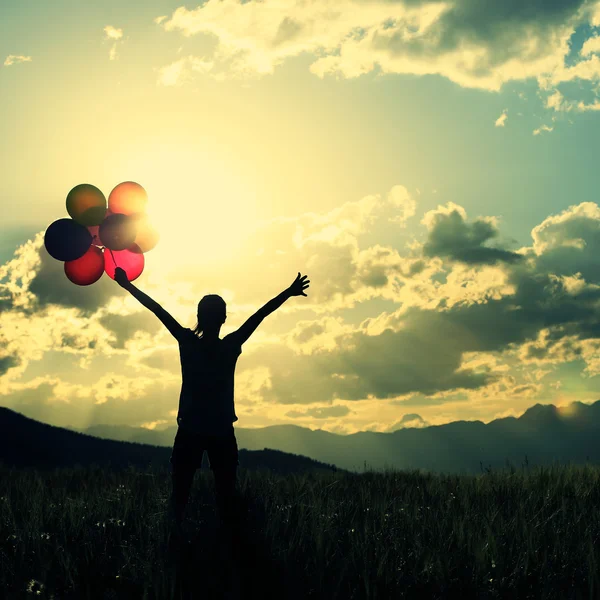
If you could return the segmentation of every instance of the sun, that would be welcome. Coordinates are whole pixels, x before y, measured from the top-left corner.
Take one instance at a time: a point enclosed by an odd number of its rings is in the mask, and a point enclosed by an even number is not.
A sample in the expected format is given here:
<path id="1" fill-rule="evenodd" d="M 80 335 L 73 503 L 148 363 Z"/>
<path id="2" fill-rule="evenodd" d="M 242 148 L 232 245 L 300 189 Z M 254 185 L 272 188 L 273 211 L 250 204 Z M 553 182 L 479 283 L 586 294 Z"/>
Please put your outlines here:
<path id="1" fill-rule="evenodd" d="M 197 265 L 205 260 L 214 264 L 234 260 L 243 245 L 244 240 L 256 225 L 256 194 L 254 186 L 242 176 L 233 159 L 195 148 L 183 148 L 179 145 L 161 145 L 136 155 L 128 166 L 128 178 L 142 185 L 148 193 L 147 213 L 160 235 L 160 241 L 153 253 L 153 262 L 164 262 L 174 266 Z"/>

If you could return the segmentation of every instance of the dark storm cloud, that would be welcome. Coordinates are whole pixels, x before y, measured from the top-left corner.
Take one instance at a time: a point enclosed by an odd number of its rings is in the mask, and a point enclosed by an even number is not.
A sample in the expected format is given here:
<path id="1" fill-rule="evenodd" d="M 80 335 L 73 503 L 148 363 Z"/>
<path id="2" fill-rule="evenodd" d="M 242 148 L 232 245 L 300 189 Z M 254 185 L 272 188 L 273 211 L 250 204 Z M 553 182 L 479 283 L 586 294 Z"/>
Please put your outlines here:
<path id="1" fill-rule="evenodd" d="M 0 358 L 0 376 L 6 373 L 10 369 L 19 365 L 21 361 L 19 360 L 17 356 L 13 355 L 8 355 Z"/>
<path id="2" fill-rule="evenodd" d="M 527 34 L 536 33 L 543 38 L 555 27 L 567 21 L 576 15 L 582 6 L 592 4 L 586 0 L 504 0 L 500 2 L 496 0 L 458 0 L 441 18 L 438 25 L 439 29 L 443 34 L 438 45 L 445 50 L 454 50 L 465 41 L 480 43 L 488 42 L 493 51 L 490 62 L 494 64 L 504 62 L 515 48 L 520 48 L 522 43 L 527 40 Z M 537 49 L 537 53 L 543 56 L 549 49 L 543 45 Z M 552 42 L 551 37 L 544 40 L 549 46 Z"/>
<path id="3" fill-rule="evenodd" d="M 444 391 L 478 388 L 494 381 L 497 375 L 460 369 L 464 352 L 500 352 L 537 339 L 541 329 L 549 330 L 546 340 L 549 347 L 568 335 L 580 340 L 600 337 L 600 287 L 589 286 L 576 289 L 565 277 L 574 277 L 575 265 L 580 265 L 588 277 L 588 285 L 600 281 L 600 260 L 598 250 L 600 215 L 587 207 L 588 215 L 582 222 L 577 207 L 565 212 L 557 223 L 551 218 L 534 230 L 537 244 L 547 243 L 546 249 L 537 256 L 531 252 L 500 262 L 515 293 L 479 302 L 457 302 L 450 307 L 442 301 L 435 311 L 412 307 L 388 318 L 388 329 L 377 335 L 367 335 L 360 330 L 337 337 L 335 351 L 300 356 L 284 346 L 263 347 L 240 362 L 242 368 L 269 365 L 271 385 L 262 391 L 265 398 L 278 403 L 309 403 L 339 399 L 358 400 L 370 397 L 387 398 L 415 393 L 428 396 Z M 456 260 L 479 248 L 498 233 L 490 223 L 482 220 L 468 225 L 457 210 L 447 215 L 437 213 L 424 252 Z M 529 358 L 545 358 L 548 348 L 528 347 Z M 574 341 L 569 356 L 581 354 Z M 310 332 L 317 333 L 321 325 L 317 322 Z"/>
<path id="4" fill-rule="evenodd" d="M 438 256 L 472 264 L 492 264 L 500 262 L 516 262 L 523 259 L 523 255 L 501 249 L 487 247 L 483 244 L 498 236 L 498 230 L 490 221 L 480 219 L 468 224 L 458 210 L 454 210 L 449 213 L 438 212 L 433 218 L 427 241 L 424 246 L 423 251 L 424 255 L 429 257 Z"/>
<path id="5" fill-rule="evenodd" d="M 148 311 L 144 311 L 128 315 L 107 314 L 99 319 L 100 323 L 114 334 L 117 342 L 113 345 L 117 348 L 124 348 L 125 342 L 133 337 L 137 331 L 144 331 L 152 335 L 158 332 L 161 327 L 161 323 L 157 317 Z"/>
<path id="6" fill-rule="evenodd" d="M 50 256 L 43 245 L 39 249 L 40 262 L 28 289 L 36 296 L 40 308 L 52 304 L 78 308 L 90 314 L 105 305 L 112 296 L 117 296 L 125 293 L 118 285 L 105 274 L 91 286 L 78 286 L 69 281 L 64 272 L 64 263 L 56 260 Z"/>
<path id="7" fill-rule="evenodd" d="M 470 389 L 477 388 L 491 381 L 491 376 L 467 371 L 458 372 L 462 352 L 474 345 L 464 335 L 462 339 L 453 339 L 458 332 L 441 314 L 431 311 L 416 311 L 406 317 L 407 327 L 401 331 L 386 330 L 379 335 L 367 335 L 357 332 L 337 338 L 337 348 L 332 352 L 321 352 L 310 355 L 298 355 L 283 345 L 264 346 L 239 362 L 241 368 L 252 368 L 267 364 L 270 370 L 270 388 L 262 390 L 263 396 L 268 400 L 284 404 L 306 404 L 337 399 L 360 400 L 368 397 L 385 398 L 416 392 L 428 395 L 448 389 L 463 388 Z"/>
<path id="8" fill-rule="evenodd" d="M 471 63 L 464 62 L 461 68 L 475 78 L 491 76 L 496 68 L 514 59 L 530 62 L 552 55 L 559 47 L 558 30 L 569 22 L 579 20 L 581 8 L 588 7 L 593 3 L 587 0 L 509 0 L 505 1 L 491 0 L 456 0 L 424 34 L 408 39 L 403 28 L 389 36 L 384 28 L 373 35 L 373 47 L 378 50 L 389 51 L 392 55 L 434 59 L 441 55 L 470 47 L 485 48 L 486 52 Z M 413 6 L 421 6 L 432 3 L 414 0 L 404 3 Z M 529 43 L 535 38 L 535 44 Z"/>

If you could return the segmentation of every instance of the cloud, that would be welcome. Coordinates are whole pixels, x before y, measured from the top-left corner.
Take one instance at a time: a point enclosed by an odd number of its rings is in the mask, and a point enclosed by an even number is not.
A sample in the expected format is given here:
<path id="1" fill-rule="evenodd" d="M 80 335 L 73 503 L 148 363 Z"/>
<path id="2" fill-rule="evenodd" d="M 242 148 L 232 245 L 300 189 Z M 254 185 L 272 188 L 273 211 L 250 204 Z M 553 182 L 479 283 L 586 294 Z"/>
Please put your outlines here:
<path id="1" fill-rule="evenodd" d="M 308 354 L 297 354 L 283 345 L 265 346 L 245 358 L 248 368 L 267 363 L 270 373 L 270 389 L 262 391 L 266 401 L 281 404 L 305 404 L 336 400 L 356 401 L 371 398 L 386 399 L 417 392 L 427 395 L 449 389 L 481 387 L 490 379 L 486 374 L 479 374 L 466 370 L 459 372 L 461 351 L 479 349 L 479 344 L 468 335 L 468 328 L 455 326 L 451 320 L 432 311 L 410 311 L 397 330 L 392 330 L 392 325 L 379 334 L 371 336 L 361 329 L 336 337 L 336 350 Z M 462 339 L 456 340 L 458 331 Z"/>
<path id="2" fill-rule="evenodd" d="M 492 264 L 500 262 L 516 262 L 522 259 L 521 255 L 517 253 L 498 248 L 492 248 L 484 245 L 498 235 L 497 223 L 495 218 L 479 218 L 470 224 L 466 222 L 466 212 L 460 207 L 450 202 L 445 206 L 441 206 L 426 213 L 422 221 L 429 231 L 428 239 L 423 248 L 424 255 L 431 257 L 438 256 L 460 261 L 471 264 Z"/>
<path id="3" fill-rule="evenodd" d="M 347 406 L 341 405 L 335 405 L 333 406 L 317 407 L 308 409 L 304 411 L 289 411 L 284 415 L 291 418 L 306 418 L 308 417 L 318 419 L 327 419 L 337 417 L 343 417 L 349 414 L 350 410 Z"/>
<path id="4" fill-rule="evenodd" d="M 124 348 L 126 342 L 132 338 L 136 332 L 143 331 L 147 332 L 151 335 L 158 333 L 162 326 L 158 318 L 149 311 L 145 310 L 144 311 L 125 315 L 111 313 L 107 313 L 99 317 L 99 323 L 113 334 L 116 348 Z"/>
<path id="5" fill-rule="evenodd" d="M 4 62 L 4 66 L 11 66 L 15 64 L 18 64 L 26 62 L 32 62 L 32 56 L 16 55 L 8 55 Z"/>
<path id="6" fill-rule="evenodd" d="M 150 430 L 155 430 L 158 426 L 167 425 L 167 426 L 171 424 L 171 421 L 166 419 L 159 419 L 157 420 L 141 423 L 140 427 Z"/>
<path id="7" fill-rule="evenodd" d="M 308 54 L 316 57 L 309 70 L 318 76 L 335 75 L 352 78 L 374 71 L 419 75 L 438 74 L 466 87 L 499 90 L 505 82 L 545 76 L 554 77 L 556 71 L 564 71 L 564 57 L 569 53 L 569 40 L 577 26 L 594 20 L 590 3 L 583 0 L 565 0 L 561 2 L 547 2 L 543 0 L 498 2 L 491 0 L 458 0 L 445 2 L 365 0 L 309 0 L 300 3 L 293 0 L 210 0 L 193 9 L 180 7 L 161 25 L 168 31 L 180 31 L 184 36 L 209 35 L 219 40 L 214 56 L 231 75 L 267 75 L 291 57 Z M 596 43 L 590 40 L 583 52 L 592 53 Z"/>
<path id="8" fill-rule="evenodd" d="M 123 35 L 123 30 L 109 25 L 104 28 L 105 39 L 112 40 L 118 40 L 122 39 Z"/>
<path id="9" fill-rule="evenodd" d="M 387 247 L 366 245 L 364 239 L 383 225 L 396 226 L 399 232 L 406 229 L 406 224 L 416 212 L 416 199 L 402 186 L 393 186 L 387 193 L 368 195 L 323 213 L 305 213 L 295 217 L 277 218 L 263 223 L 247 236 L 235 265 L 222 265 L 213 273 L 208 273 L 206 267 L 202 267 L 201 275 L 192 267 L 174 271 L 173 275 L 190 282 L 194 294 L 202 294 L 205 290 L 221 286 L 224 278 L 233 277 L 239 282 L 234 297 L 234 303 L 248 311 L 264 301 L 262 289 L 254 283 L 257 272 L 271 280 L 285 283 L 299 271 L 299 264 L 310 276 L 312 283 L 309 297 L 294 305 L 290 303 L 283 310 L 302 308 L 324 313 L 340 308 L 349 308 L 355 304 L 376 297 L 392 298 L 395 293 L 394 274 L 410 270 L 415 259 L 402 258 L 396 249 Z"/>
<path id="10" fill-rule="evenodd" d="M 0 375 L 4 375 L 8 370 L 18 366 L 19 365 L 19 361 L 17 357 L 13 355 L 7 355 L 0 358 Z"/>
<path id="11" fill-rule="evenodd" d="M 600 110 L 600 103 L 597 99 L 591 104 L 584 104 L 586 103 L 580 101 L 576 106 L 578 111 L 583 112 L 597 111 Z"/>
<path id="12" fill-rule="evenodd" d="M 508 117 L 507 113 L 507 109 L 505 109 L 495 122 L 495 127 L 505 127 L 505 124 Z"/>
<path id="13" fill-rule="evenodd" d="M 580 53 L 581 56 L 586 57 L 596 54 L 600 54 L 600 38 L 597 34 L 592 37 L 588 38 L 583 44 Z"/>
<path id="14" fill-rule="evenodd" d="M 310 425 L 317 420 L 349 431 L 358 426 L 388 430 L 398 424 L 397 406 L 413 407 L 429 423 L 458 414 L 458 404 L 499 413 L 502 399 L 514 397 L 525 402 L 548 391 L 551 382 L 532 373 L 550 371 L 563 364 L 578 360 L 587 378 L 600 374 L 600 207 L 592 201 L 574 205 L 541 221 L 531 232 L 531 245 L 514 251 L 501 242 L 499 220 L 491 215 L 469 219 L 463 207 L 451 202 L 426 212 L 421 220 L 426 241 L 386 246 L 372 243 L 381 227 L 395 227 L 399 235 L 416 234 L 417 203 L 404 187 L 395 185 L 390 191 L 351 200 L 331 210 L 271 220 L 247 237 L 236 266 L 222 265 L 213 272 L 203 267 L 201 288 L 193 269 L 178 272 L 176 267 L 146 291 L 170 298 L 175 288 L 171 278 L 186 290 L 177 302 L 192 314 L 199 294 L 235 276 L 236 287 L 228 292 L 228 327 L 234 328 L 270 297 L 263 284 L 256 285 L 256 279 L 289 282 L 302 264 L 312 280 L 309 297 L 286 303 L 245 345 L 236 376 L 236 403 L 242 416 L 254 425 L 293 418 Z M 139 305 L 111 281 L 94 283 L 91 296 L 65 279 L 61 263 L 44 254 L 42 233 L 16 250 L 14 258 L 0 267 L 0 393 L 5 401 L 28 396 L 32 380 L 47 396 L 30 408 L 48 416 L 53 408 L 66 420 L 65 404 L 77 405 L 77 421 L 150 424 L 171 419 L 176 406 L 181 372 L 176 345 L 154 316 L 140 310 Z"/>
<path id="15" fill-rule="evenodd" d="M 109 25 L 104 28 L 105 40 L 109 40 L 114 42 L 111 47 L 109 53 L 109 59 L 112 61 L 118 58 L 117 52 L 119 43 L 122 43 L 123 34 L 123 30 L 119 28 L 116 28 L 110 25 Z"/>
<path id="16" fill-rule="evenodd" d="M 547 98 L 546 103 L 546 107 L 558 112 L 563 110 L 566 111 L 571 110 L 572 105 L 565 102 L 564 97 L 559 90 L 554 90 L 554 93 Z"/>
<path id="17" fill-rule="evenodd" d="M 423 221 L 431 231 L 422 253 L 441 254 L 445 262 L 445 277 L 432 280 L 432 273 L 441 276 L 440 270 L 429 273 L 424 295 L 410 307 L 404 306 L 352 327 L 337 321 L 335 330 L 326 318 L 301 324 L 282 344 L 262 347 L 246 358 L 247 366 L 269 365 L 269 387 L 261 392 L 268 402 L 297 404 L 341 400 L 388 399 L 418 394 L 442 404 L 448 400 L 443 395 L 462 389 L 469 392 L 498 389 L 498 382 L 506 379 L 501 368 L 469 357 L 483 353 L 510 354 L 521 347 L 521 360 L 546 361 L 548 344 L 533 343 L 544 329 L 551 331 L 556 348 L 554 362 L 585 361 L 585 372 L 592 375 L 600 368 L 598 353 L 600 330 L 599 242 L 600 210 L 595 203 L 583 203 L 546 219 L 532 231 L 533 245 L 516 253 L 498 250 L 490 254 L 481 251 L 482 244 L 497 234 L 495 221 L 489 217 L 477 221 L 478 227 L 468 224 L 463 208 L 451 203 L 426 214 Z M 515 394 L 538 394 L 542 388 L 514 381 L 510 385 Z M 314 338 L 325 334 L 329 332 L 328 343 L 309 349 Z M 462 281 L 474 283 L 479 280 L 475 294 L 471 296 Z M 491 273 L 501 274 L 499 292 L 490 293 L 496 285 Z M 404 283 L 395 301 L 402 303 L 401 293 L 411 279 L 398 275 Z M 446 221 L 450 224 L 443 236 L 437 228 Z M 474 266 L 461 265 L 465 258 Z"/>
<path id="18" fill-rule="evenodd" d="M 214 65 L 213 61 L 208 61 L 198 57 L 190 56 L 186 56 L 158 70 L 158 79 L 157 83 L 164 86 L 179 86 L 191 79 L 193 73 L 209 73 L 212 69 Z"/>
<path id="19" fill-rule="evenodd" d="M 92 286 L 76 286 L 65 277 L 63 263 L 52 258 L 48 253 L 43 244 L 42 234 L 38 234 L 31 250 L 35 250 L 38 255 L 33 258 L 35 265 L 29 256 L 23 267 L 29 270 L 25 276 L 29 278 L 27 292 L 33 296 L 32 300 L 37 308 L 42 308 L 51 304 L 69 307 L 75 307 L 89 314 L 106 304 L 111 297 L 123 295 L 121 291 L 109 277 L 105 275 Z"/>
<path id="20" fill-rule="evenodd" d="M 414 413 L 412 414 L 406 414 L 399 420 L 389 427 L 388 431 L 392 432 L 400 429 L 409 428 L 423 428 L 429 426 L 429 423 L 418 414 Z"/>
<path id="21" fill-rule="evenodd" d="M 538 135 L 544 132 L 552 132 L 554 128 L 544 124 L 537 128 L 533 131 L 533 136 Z"/>
<path id="22" fill-rule="evenodd" d="M 144 426 L 150 423 L 163 420 L 174 424 L 174 418 L 170 412 L 177 409 L 178 389 L 170 382 L 165 386 L 159 381 L 134 381 L 132 385 L 124 385 L 119 379 L 110 388 L 112 374 L 102 380 L 102 386 L 72 385 L 57 377 L 48 377 L 38 378 L 24 384 L 13 386 L 11 393 L 0 397 L 2 405 L 17 411 L 31 418 L 64 427 L 85 428 L 94 424 Z M 117 395 L 124 390 L 128 395 L 125 399 Z"/>

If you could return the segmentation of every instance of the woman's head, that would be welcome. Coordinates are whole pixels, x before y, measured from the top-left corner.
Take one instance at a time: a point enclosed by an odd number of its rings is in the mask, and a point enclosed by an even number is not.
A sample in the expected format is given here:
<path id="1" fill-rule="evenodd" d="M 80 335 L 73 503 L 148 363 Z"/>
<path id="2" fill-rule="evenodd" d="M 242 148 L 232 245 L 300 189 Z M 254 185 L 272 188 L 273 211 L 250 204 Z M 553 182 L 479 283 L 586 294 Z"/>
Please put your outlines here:
<path id="1" fill-rule="evenodd" d="M 202 335 L 207 330 L 218 330 L 226 319 L 226 303 L 219 295 L 211 294 L 203 297 L 198 304 L 197 317 L 197 324 L 193 331 L 198 335 Z"/>

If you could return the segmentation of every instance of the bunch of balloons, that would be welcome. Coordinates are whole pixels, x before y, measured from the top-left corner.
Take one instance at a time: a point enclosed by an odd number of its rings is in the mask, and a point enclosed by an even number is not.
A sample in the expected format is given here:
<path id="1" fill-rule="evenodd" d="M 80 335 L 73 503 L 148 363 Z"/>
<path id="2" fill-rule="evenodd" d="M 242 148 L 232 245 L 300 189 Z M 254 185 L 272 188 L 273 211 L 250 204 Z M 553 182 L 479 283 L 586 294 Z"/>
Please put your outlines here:
<path id="1" fill-rule="evenodd" d="M 154 248 L 158 241 L 158 232 L 150 223 L 145 212 L 147 201 L 147 193 L 141 185 L 128 181 L 119 184 L 111 191 L 107 201 L 103 193 L 96 187 L 90 184 L 77 185 L 67 194 L 66 203 L 67 211 L 71 218 L 62 218 L 55 221 L 46 230 L 44 244 L 49 254 L 54 258 L 64 262 L 65 273 L 69 280 L 78 285 L 85 286 L 96 282 L 105 271 L 114 280 L 116 266 L 123 268 L 131 282 L 140 276 L 144 268 L 144 253 Z"/>

